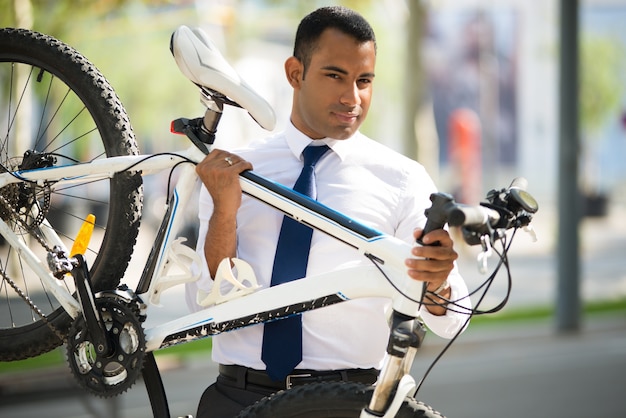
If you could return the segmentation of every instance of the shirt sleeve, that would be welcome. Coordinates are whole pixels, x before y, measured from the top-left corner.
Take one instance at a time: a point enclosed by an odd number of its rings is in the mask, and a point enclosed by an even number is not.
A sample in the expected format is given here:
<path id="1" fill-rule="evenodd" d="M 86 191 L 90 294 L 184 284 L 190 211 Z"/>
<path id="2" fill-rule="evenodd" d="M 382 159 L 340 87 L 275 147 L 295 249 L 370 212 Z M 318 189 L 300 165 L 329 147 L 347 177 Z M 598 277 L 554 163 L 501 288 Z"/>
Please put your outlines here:
<path id="1" fill-rule="evenodd" d="M 471 308 L 471 302 L 468 293 L 467 287 L 455 263 L 455 267 L 449 275 L 448 280 L 451 287 L 451 295 L 450 300 L 453 302 L 449 304 L 445 315 L 438 316 L 432 314 L 424 307 L 421 308 L 420 315 L 429 329 L 442 338 L 451 339 L 458 333 L 466 328 L 469 322 L 469 315 Z"/>
<path id="2" fill-rule="evenodd" d="M 450 339 L 465 328 L 469 321 L 469 314 L 471 310 L 471 301 L 468 294 L 468 288 L 459 271 L 457 262 L 448 277 L 448 281 L 451 287 L 451 303 L 445 315 L 438 316 L 430 313 L 426 307 L 422 307 L 420 315 L 429 329 L 440 337 Z M 396 233 L 397 237 L 413 244 L 413 232 L 416 227 L 423 228 L 427 220 L 424 211 L 431 206 L 430 195 L 438 191 L 433 181 L 422 166 L 418 165 L 417 170 L 408 176 L 406 191 L 405 207 L 400 210 L 401 215 Z"/>

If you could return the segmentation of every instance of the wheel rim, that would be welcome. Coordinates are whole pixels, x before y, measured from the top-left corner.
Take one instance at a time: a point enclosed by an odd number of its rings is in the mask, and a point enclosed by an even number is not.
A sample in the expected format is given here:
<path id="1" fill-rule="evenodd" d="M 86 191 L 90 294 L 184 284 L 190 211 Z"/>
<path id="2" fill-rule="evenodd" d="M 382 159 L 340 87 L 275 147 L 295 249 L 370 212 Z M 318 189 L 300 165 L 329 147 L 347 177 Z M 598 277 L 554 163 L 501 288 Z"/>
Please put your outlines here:
<path id="1" fill-rule="evenodd" d="M 124 109 L 105 79 L 84 57 L 52 38 L 22 30 L 0 29 L 0 172 L 76 164 L 115 155 L 137 154 L 137 150 Z M 141 182 L 138 176 L 123 174 L 110 179 L 94 181 L 76 181 L 61 186 L 57 184 L 11 184 L 0 189 L 4 201 L 0 201 L 0 217 L 41 260 L 46 260 L 46 250 L 40 242 L 55 234 L 67 249 L 71 248 L 75 236 L 87 214 L 96 214 L 95 228 L 85 258 L 92 271 L 93 286 L 97 290 L 114 287 L 121 277 L 136 237 L 141 207 Z M 50 333 L 48 322 L 57 322 L 62 332 L 67 326 L 67 315 L 60 315 L 59 305 L 52 296 L 45 292 L 40 280 L 19 254 L 0 238 L 0 272 L 4 273 L 0 280 L 0 338 L 9 342 L 14 335 L 25 334 L 19 339 L 26 341 L 29 337 L 34 343 L 43 338 L 32 333 L 39 330 Z M 107 268 L 97 268 L 104 258 L 115 259 L 117 263 Z M 75 291 L 72 280 L 70 276 L 61 284 L 71 292 Z M 128 237 L 128 242 L 116 243 L 120 236 Z M 112 232 L 108 219 L 117 219 Z M 0 358 L 7 355 L 3 349 Z M 136 214 L 128 215 L 132 209 Z"/>

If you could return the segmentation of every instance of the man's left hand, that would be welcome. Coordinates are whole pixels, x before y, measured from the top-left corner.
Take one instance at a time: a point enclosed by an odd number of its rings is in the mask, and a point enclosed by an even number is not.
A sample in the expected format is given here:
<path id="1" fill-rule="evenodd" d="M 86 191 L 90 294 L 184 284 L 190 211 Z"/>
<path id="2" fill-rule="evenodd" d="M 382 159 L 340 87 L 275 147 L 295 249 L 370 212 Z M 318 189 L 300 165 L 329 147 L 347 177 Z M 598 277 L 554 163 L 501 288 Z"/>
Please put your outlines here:
<path id="1" fill-rule="evenodd" d="M 408 269 L 408 275 L 412 278 L 420 281 L 427 282 L 427 291 L 434 292 L 442 286 L 447 279 L 449 274 L 454 267 L 454 262 L 459 256 L 453 248 L 453 242 L 447 230 L 442 229 L 434 230 L 422 237 L 423 231 L 417 228 L 414 232 L 415 239 L 421 238 L 425 246 L 416 245 L 412 250 L 412 255 L 417 258 L 408 258 L 405 262 Z M 441 298 L 435 296 L 431 294 L 426 295 L 426 298 L 431 298 L 434 302 L 441 303 L 445 303 L 445 299 L 449 299 L 451 292 L 450 286 L 440 293 Z M 427 304 L 427 309 L 432 313 L 436 315 L 441 315 L 445 314 L 445 307 Z M 432 302 L 426 299 L 426 302 Z"/>

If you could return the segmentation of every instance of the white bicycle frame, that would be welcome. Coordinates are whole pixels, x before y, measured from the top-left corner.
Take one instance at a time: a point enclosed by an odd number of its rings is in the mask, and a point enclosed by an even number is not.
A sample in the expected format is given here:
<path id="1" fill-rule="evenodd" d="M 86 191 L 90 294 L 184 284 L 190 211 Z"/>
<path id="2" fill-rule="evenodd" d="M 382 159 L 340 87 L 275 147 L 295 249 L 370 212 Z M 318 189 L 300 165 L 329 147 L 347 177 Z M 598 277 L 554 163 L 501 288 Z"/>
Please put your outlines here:
<path id="1" fill-rule="evenodd" d="M 384 297 L 391 300 L 394 311 L 388 349 L 370 404 L 361 413 L 361 417 L 395 417 L 407 395 L 415 396 L 416 384 L 409 370 L 426 330 L 418 320 L 424 283 L 409 278 L 404 261 L 411 253 L 411 244 L 366 226 L 286 187 L 250 171 L 240 174 L 241 187 L 244 193 L 265 203 L 289 216 L 350 246 L 372 262 L 300 279 L 274 287 L 260 288 L 251 267 L 241 259 L 223 260 L 218 269 L 212 291 L 208 294 L 199 291 L 199 303 L 205 309 L 145 328 L 144 380 L 155 412 L 167 413 L 166 398 L 152 352 L 164 348 L 252 325 L 271 321 L 350 300 L 366 297 Z M 169 199 L 167 208 L 135 293 L 124 287 L 104 290 L 94 296 L 117 296 L 139 308 L 141 316 L 148 316 L 150 306 L 158 306 L 163 292 L 170 288 L 199 280 L 199 274 L 191 266 L 202 262 L 196 252 L 183 244 L 178 236 L 184 222 L 180 214 L 195 193 L 199 182 L 195 167 L 209 151 L 205 144 L 212 143 L 224 103 L 242 107 L 264 128 L 272 130 L 275 120 L 272 107 L 242 81 L 203 32 L 182 26 L 173 34 L 171 48 L 182 73 L 201 88 L 201 99 L 207 107 L 204 119 L 180 120 L 178 132 L 186 133 L 195 145 L 183 151 L 150 155 L 134 155 L 102 158 L 86 163 L 0 173 L 0 188 L 21 182 L 36 183 L 52 190 L 94 181 L 110 179 L 122 172 L 140 172 L 144 175 L 179 169 L 177 181 Z M 93 294 L 88 279 L 89 272 L 81 255 L 73 259 L 81 270 L 77 273 L 65 269 L 68 251 L 63 241 L 47 220 L 37 218 L 38 232 L 43 235 L 42 245 L 50 252 L 51 264 L 32 251 L 19 229 L 15 231 L 0 218 L 0 233 L 11 247 L 39 278 L 43 286 L 73 319 L 84 315 L 87 334 L 104 334 L 104 329 L 92 330 L 100 326 Z M 424 231 L 440 228 L 446 223 L 457 226 L 470 224 L 475 227 L 467 231 L 473 244 L 483 244 L 482 262 L 490 253 L 490 241 L 500 239 L 509 228 L 527 226 L 538 207 L 532 196 L 525 193 L 525 180 L 516 179 L 506 191 L 493 191 L 487 196 L 491 205 L 461 208 L 448 194 L 431 195 L 432 205 Z M 80 299 L 88 299 L 83 307 L 63 281 L 56 278 L 69 272 L 73 274 Z M 232 290 L 222 295 L 220 284 L 225 280 L 232 284 Z M 459 212 L 448 219 L 447 204 Z M 234 277 L 230 261 L 236 266 L 238 277 Z M 57 260 L 63 266 L 52 274 Z M 149 384 L 158 380 L 160 388 Z M 508 270 L 508 261 L 500 257 Z M 201 121 L 202 126 L 188 123 Z M 20 294 L 29 304 L 28 296 Z"/>
<path id="2" fill-rule="evenodd" d="M 391 299 L 394 310 L 410 318 L 419 318 L 423 284 L 408 277 L 404 261 L 410 255 L 411 245 L 392 236 L 382 233 L 275 182 L 248 171 L 239 175 L 243 192 L 311 227 L 335 238 L 356 250 L 373 263 L 334 271 L 267 288 L 258 288 L 252 269 L 244 261 L 234 259 L 239 277 L 234 278 L 227 259 L 219 269 L 211 294 L 202 296 L 204 309 L 145 329 L 147 352 L 241 328 L 278 319 L 349 300 L 366 297 L 383 297 Z M 177 237 L 183 223 L 180 209 L 189 202 L 199 181 L 194 166 L 206 156 L 198 146 L 193 146 L 184 151 L 164 154 L 109 157 L 82 164 L 0 173 L 0 188 L 12 183 L 25 182 L 48 183 L 52 189 L 107 178 L 124 171 L 139 171 L 145 176 L 179 167 L 180 172 L 155 242 L 135 292 L 111 289 L 100 293 L 114 292 L 130 299 L 137 297 L 143 302 L 142 314 L 146 314 L 149 306 L 159 305 L 161 294 L 169 288 L 198 280 L 190 266 L 201 261 L 195 251 L 183 245 Z M 232 70 L 202 33 L 182 27 L 174 35 L 175 57 L 182 72 L 197 85 L 219 86 L 227 97 L 234 97 L 264 128 L 273 125 L 273 110 L 233 74 Z M 0 233 L 39 277 L 44 287 L 74 319 L 81 314 L 81 305 L 50 271 L 47 266 L 1 218 Z M 397 357 L 386 356 L 373 402 L 379 389 L 383 394 L 391 392 L 390 384 L 398 383 L 393 401 L 385 409 L 384 417 L 394 417 L 405 398 L 416 386 L 414 379 L 408 374 L 414 352 L 397 364 Z M 47 242 L 69 254 L 62 241 L 46 220 L 40 228 Z M 233 290 L 225 295 L 220 293 L 220 283 L 223 279 L 233 283 Z M 379 417 L 363 409 L 362 417 Z"/>
<path id="3" fill-rule="evenodd" d="M 394 309 L 409 316 L 418 317 L 422 284 L 408 277 L 404 261 L 410 254 L 411 246 L 405 242 L 370 228 L 284 186 L 250 172 L 241 175 L 241 185 L 244 193 L 270 205 L 290 216 L 345 243 L 369 258 L 376 260 L 378 266 L 358 266 L 302 279 L 279 286 L 265 289 L 242 289 L 238 292 L 246 295 L 245 300 L 241 300 L 241 295 L 217 296 L 217 304 L 201 311 L 147 330 L 148 352 L 176 343 L 170 338 L 173 334 L 199 326 L 214 329 L 213 334 L 236 328 L 235 322 L 243 317 L 252 316 L 259 318 L 258 314 L 293 306 L 296 313 L 338 302 L 363 297 L 379 296 L 392 298 Z M 172 194 L 171 209 L 166 213 L 165 236 L 158 253 L 154 272 L 148 280 L 148 290 L 138 294 L 145 303 L 158 305 L 161 293 L 168 288 L 198 279 L 189 270 L 188 261 L 198 262 L 194 251 L 182 246 L 176 238 L 182 224 L 179 208 L 184 206 L 191 198 L 198 180 L 193 164 L 184 165 Z M 205 156 L 198 148 L 192 147 L 185 151 L 161 155 L 146 155 L 111 157 L 76 165 L 0 174 L 0 187 L 21 181 L 48 181 L 60 187 L 73 183 L 110 177 L 130 167 L 147 175 L 169 169 L 184 161 L 198 162 Z M 52 291 L 62 305 L 74 318 L 77 314 L 77 303 L 68 290 L 63 293 L 56 278 L 45 268 L 34 268 L 47 290 Z M 11 245 L 23 254 L 32 254 L 26 244 L 0 219 L 0 229 Z M 169 268 L 175 264 L 187 273 L 168 276 Z M 30 265 L 39 266 L 46 264 L 33 255 L 27 258 Z M 49 239 L 54 233 L 54 229 L 46 228 Z M 51 241 L 63 246 L 58 236 Z M 383 276 L 380 270 L 384 271 L 393 286 Z M 239 283 L 250 278 L 240 278 Z"/>
<path id="4" fill-rule="evenodd" d="M 268 321 L 295 314 L 349 300 L 366 297 L 386 297 L 392 299 L 394 309 L 408 316 L 418 317 L 423 284 L 407 276 L 404 260 L 410 255 L 411 246 L 405 242 L 368 227 L 284 186 L 250 172 L 241 174 L 241 185 L 243 192 L 272 206 L 290 216 L 345 243 L 376 263 L 343 269 L 301 279 L 270 288 L 256 289 L 256 280 L 251 270 L 246 273 L 245 262 L 235 260 L 243 277 L 234 278 L 229 267 L 221 270 L 216 279 L 235 280 L 235 287 L 232 293 L 211 295 L 214 303 L 204 309 L 146 329 L 146 348 L 148 352 L 247 326 Z M 195 146 L 185 151 L 165 154 L 111 157 L 75 165 L 0 174 L 0 186 L 23 181 L 35 182 L 48 181 L 56 187 L 62 187 L 68 184 L 112 177 L 116 173 L 128 170 L 139 171 L 146 175 L 172 169 L 181 162 L 190 162 L 183 165 L 161 228 L 162 240 L 157 240 L 153 252 L 153 269 L 145 269 L 151 273 L 140 281 L 136 294 L 147 306 L 159 305 L 162 292 L 174 286 L 197 280 L 190 267 L 191 263 L 200 261 L 195 251 L 181 244 L 177 236 L 182 224 L 179 209 L 189 201 L 199 180 L 193 164 L 202 160 L 205 154 Z M 80 315 L 80 305 L 72 295 L 50 272 L 45 265 L 45 260 L 39 260 L 4 221 L 0 220 L 0 232 L 16 250 L 20 252 L 38 275 L 44 285 L 72 317 Z M 49 241 L 64 246 L 52 228 L 43 228 Z M 410 380 L 400 386 L 407 388 L 405 395 L 416 384 L 409 375 Z M 179 267 L 175 274 L 169 275 L 172 267 Z M 219 292 L 220 285 L 215 284 L 213 292 Z"/>

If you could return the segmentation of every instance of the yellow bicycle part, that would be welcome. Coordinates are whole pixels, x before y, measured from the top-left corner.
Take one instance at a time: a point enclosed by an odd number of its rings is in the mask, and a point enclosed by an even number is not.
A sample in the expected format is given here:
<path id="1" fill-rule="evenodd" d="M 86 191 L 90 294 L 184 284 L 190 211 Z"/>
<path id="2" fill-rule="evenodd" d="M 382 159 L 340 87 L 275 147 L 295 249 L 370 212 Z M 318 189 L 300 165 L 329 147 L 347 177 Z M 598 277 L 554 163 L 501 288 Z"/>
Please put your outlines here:
<path id="1" fill-rule="evenodd" d="M 83 223 L 77 235 L 73 245 L 70 252 L 70 258 L 78 254 L 84 254 L 86 251 L 91 238 L 95 223 L 95 217 L 93 214 L 89 214 Z"/>

